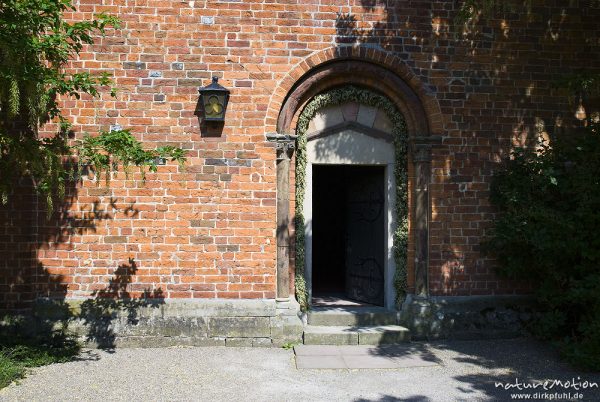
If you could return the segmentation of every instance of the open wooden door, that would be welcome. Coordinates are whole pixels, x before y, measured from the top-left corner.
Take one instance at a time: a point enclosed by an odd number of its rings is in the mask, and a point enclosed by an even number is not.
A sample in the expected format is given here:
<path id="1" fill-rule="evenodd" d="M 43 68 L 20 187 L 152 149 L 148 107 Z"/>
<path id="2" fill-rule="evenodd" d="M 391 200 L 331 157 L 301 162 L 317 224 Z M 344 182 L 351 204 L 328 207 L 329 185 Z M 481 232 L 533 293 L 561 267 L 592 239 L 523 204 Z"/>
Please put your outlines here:
<path id="1" fill-rule="evenodd" d="M 385 209 L 384 186 L 384 167 L 375 167 L 348 167 L 346 178 L 346 266 L 346 295 L 352 299 L 376 305 L 384 306 L 384 257 L 385 243 L 384 218 Z"/>

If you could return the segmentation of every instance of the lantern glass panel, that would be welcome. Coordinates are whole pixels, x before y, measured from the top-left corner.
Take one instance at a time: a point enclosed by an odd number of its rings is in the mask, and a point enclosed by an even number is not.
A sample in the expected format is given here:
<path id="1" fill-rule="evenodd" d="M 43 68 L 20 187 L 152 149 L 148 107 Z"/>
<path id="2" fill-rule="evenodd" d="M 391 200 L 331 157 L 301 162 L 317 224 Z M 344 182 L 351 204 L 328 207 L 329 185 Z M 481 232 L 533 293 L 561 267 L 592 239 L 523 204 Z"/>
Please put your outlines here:
<path id="1" fill-rule="evenodd" d="M 221 120 L 224 118 L 225 104 L 225 96 L 222 94 L 208 93 L 203 96 L 204 100 L 204 104 L 205 116 L 207 120 L 212 120 L 217 119 Z"/>

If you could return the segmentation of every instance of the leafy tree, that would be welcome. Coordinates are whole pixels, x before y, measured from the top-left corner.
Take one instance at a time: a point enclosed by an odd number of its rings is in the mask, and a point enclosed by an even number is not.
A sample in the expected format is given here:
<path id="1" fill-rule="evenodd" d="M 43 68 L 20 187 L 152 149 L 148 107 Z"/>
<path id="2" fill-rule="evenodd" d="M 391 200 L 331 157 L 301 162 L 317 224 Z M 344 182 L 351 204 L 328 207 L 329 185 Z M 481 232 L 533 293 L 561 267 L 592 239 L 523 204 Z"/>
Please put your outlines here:
<path id="1" fill-rule="evenodd" d="M 528 280 L 536 285 L 535 290 L 541 314 L 532 327 L 534 333 L 542 338 L 557 341 L 564 355 L 575 364 L 593 370 L 600 370 L 600 245 L 600 222 L 600 125 L 589 120 L 587 127 L 576 133 L 554 139 L 549 146 L 542 146 L 536 150 L 516 149 L 503 169 L 496 173 L 492 188 L 492 201 L 500 211 L 491 237 L 485 244 L 485 249 L 498 259 L 498 273 L 510 278 Z"/>
<path id="2" fill-rule="evenodd" d="M 118 18 L 102 14 L 89 21 L 69 22 L 63 17 L 65 12 L 76 11 L 71 0 L 3 0 L 0 4 L 0 200 L 6 204 L 16 178 L 29 177 L 38 192 L 45 197 L 50 212 L 54 196 L 63 197 L 65 189 L 65 182 L 73 170 L 67 162 L 77 155 L 79 169 L 83 165 L 93 165 L 97 173 L 103 171 L 108 172 L 113 164 L 135 165 L 156 170 L 155 157 L 168 157 L 183 164 L 185 151 L 172 147 L 164 147 L 154 150 L 144 150 L 139 142 L 126 130 L 102 133 L 96 137 L 87 136 L 73 146 L 69 139 L 69 122 L 60 112 L 60 97 L 73 97 L 79 99 L 82 94 L 88 94 L 95 97 L 100 95 L 100 88 L 111 84 L 108 74 L 94 75 L 87 72 L 70 73 L 66 69 L 69 61 L 78 55 L 85 45 L 93 44 L 95 34 L 104 35 L 109 27 L 119 28 Z M 59 130 L 53 135 L 40 135 L 39 128 L 51 121 L 58 122 Z"/>

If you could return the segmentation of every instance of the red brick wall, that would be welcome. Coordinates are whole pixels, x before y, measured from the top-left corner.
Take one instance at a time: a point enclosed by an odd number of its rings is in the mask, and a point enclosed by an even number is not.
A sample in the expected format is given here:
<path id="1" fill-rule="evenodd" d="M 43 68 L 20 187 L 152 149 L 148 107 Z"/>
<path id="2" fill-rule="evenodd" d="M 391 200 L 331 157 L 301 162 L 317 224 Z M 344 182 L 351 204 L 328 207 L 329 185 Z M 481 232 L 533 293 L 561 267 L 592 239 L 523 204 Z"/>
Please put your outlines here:
<path id="1" fill-rule="evenodd" d="M 71 116 L 76 133 L 94 133 L 118 122 L 150 147 L 171 144 L 188 149 L 188 164 L 184 172 L 171 163 L 148 175 L 144 185 L 120 173 L 112 179 L 110 191 L 86 178 L 49 223 L 37 211 L 39 203 L 15 203 L 1 210 L 0 251 L 4 252 L 0 298 L 14 306 L 36 295 L 85 296 L 106 287 L 116 268 L 134 259 L 135 271 L 128 288 L 131 295 L 158 289 L 171 298 L 273 298 L 275 294 L 275 151 L 263 134 L 272 132 L 284 95 L 294 82 L 287 74 L 305 65 L 304 71 L 317 63 L 335 58 L 335 52 L 321 52 L 357 42 L 369 43 L 387 54 L 429 92 L 440 111 L 438 134 L 444 137 L 442 146 L 434 151 L 431 188 L 430 285 L 432 295 L 510 294 L 520 290 L 510 283 L 497 281 L 491 270 L 493 263 L 480 256 L 478 244 L 495 214 L 488 202 L 490 176 L 501 158 L 506 155 L 515 136 L 532 129 L 535 118 L 542 118 L 551 133 L 557 112 L 562 112 L 568 124 L 572 113 L 565 94 L 550 88 L 550 80 L 580 68 L 600 68 L 598 24 L 600 8 L 585 8 L 591 2 L 535 1 L 532 14 L 516 13 L 478 25 L 479 33 L 457 40 L 449 30 L 457 2 L 449 1 L 296 0 L 188 1 L 79 0 L 77 20 L 104 11 L 120 16 L 123 26 L 84 50 L 72 68 L 113 72 L 118 95 L 64 102 L 65 114 Z M 221 131 L 199 126 L 197 114 L 198 87 L 208 84 L 212 75 L 221 76 L 220 83 L 232 91 L 226 122 Z M 339 13 L 345 16 L 346 25 L 335 24 Z M 28 291 L 21 291 L 18 283 L 30 283 Z M 202 24 L 202 17 L 212 17 L 213 24 Z M 361 52 L 368 59 L 372 51 Z"/>

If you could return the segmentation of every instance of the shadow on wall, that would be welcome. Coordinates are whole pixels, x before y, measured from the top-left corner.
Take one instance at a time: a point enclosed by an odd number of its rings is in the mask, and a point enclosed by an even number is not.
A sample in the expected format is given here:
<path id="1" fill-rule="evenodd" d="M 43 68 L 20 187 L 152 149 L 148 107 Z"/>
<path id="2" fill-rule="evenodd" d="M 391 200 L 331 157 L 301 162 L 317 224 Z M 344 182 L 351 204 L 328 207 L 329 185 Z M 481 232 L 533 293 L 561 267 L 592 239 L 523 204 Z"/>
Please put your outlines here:
<path id="1" fill-rule="evenodd" d="M 137 270 L 136 262 L 130 258 L 128 264 L 120 265 L 105 288 L 92 292 L 92 298 L 86 300 L 81 304 L 80 313 L 72 318 L 82 320 L 87 341 L 95 343 L 101 349 L 114 350 L 116 336 L 113 326 L 116 320 L 124 319 L 127 324 L 138 325 L 138 311 L 145 307 L 158 308 L 159 304 L 164 304 L 162 289 L 145 289 L 140 298 L 132 298 L 128 291 L 128 287 Z"/>
<path id="2" fill-rule="evenodd" d="M 95 266 L 72 266 L 74 247 L 72 243 L 79 242 L 83 236 L 97 234 L 97 222 L 112 219 L 116 214 L 134 219 L 138 214 L 133 204 L 119 208 L 115 199 L 111 197 L 105 202 L 96 200 L 89 204 L 80 204 L 77 200 L 77 184 L 74 180 L 68 183 L 64 199 L 55 205 L 53 214 L 48 218 L 45 211 L 45 202 L 39 198 L 32 186 L 22 181 L 16 185 L 7 205 L 0 206 L 0 309 L 9 312 L 0 322 L 1 342 L 5 343 L 15 339 L 23 339 L 27 342 L 65 347 L 75 343 L 76 337 L 69 328 L 76 328 L 79 336 L 103 349 L 112 350 L 115 345 L 114 325 L 123 318 L 128 323 L 136 323 L 138 309 L 148 306 L 156 307 L 163 302 L 162 290 L 147 289 L 130 295 L 129 289 L 138 268 L 133 258 L 119 266 L 113 273 L 106 286 L 100 289 L 80 279 L 90 276 Z M 68 292 L 74 289 L 85 293 L 86 289 L 81 286 L 95 287 L 90 298 L 80 303 L 66 300 Z M 89 188 L 90 195 L 109 195 L 107 188 Z M 90 245 L 98 244 L 95 239 Z"/>
<path id="3" fill-rule="evenodd" d="M 378 153 L 379 149 L 372 144 L 365 146 L 365 141 L 357 141 L 355 137 L 362 134 L 353 132 L 348 135 L 343 135 L 333 136 L 321 141 L 317 141 L 315 148 L 315 156 L 317 160 L 333 160 L 342 162 L 351 160 L 353 155 L 361 155 L 361 158 L 368 162 L 370 158 L 372 164 L 381 164 L 381 158 Z"/>

